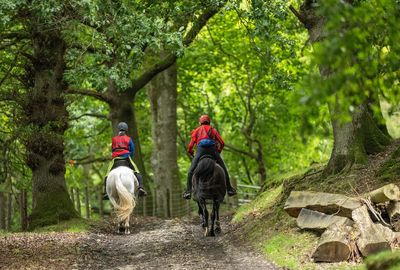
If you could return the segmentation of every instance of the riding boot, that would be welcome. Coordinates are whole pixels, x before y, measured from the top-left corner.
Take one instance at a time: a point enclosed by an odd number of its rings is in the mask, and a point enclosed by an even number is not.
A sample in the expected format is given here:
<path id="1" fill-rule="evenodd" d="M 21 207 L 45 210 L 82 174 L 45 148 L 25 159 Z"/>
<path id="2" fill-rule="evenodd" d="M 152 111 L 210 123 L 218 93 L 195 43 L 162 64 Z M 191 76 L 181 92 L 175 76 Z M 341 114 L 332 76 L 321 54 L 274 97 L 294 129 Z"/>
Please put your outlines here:
<path id="1" fill-rule="evenodd" d="M 106 185 L 107 175 L 104 179 L 103 190 L 103 195 L 102 199 L 105 200 L 109 200 L 108 193 L 107 195 L 106 189 Z"/>
<path id="2" fill-rule="evenodd" d="M 141 197 L 147 196 L 147 192 L 145 190 L 142 185 L 143 180 L 141 175 L 139 173 L 135 172 L 134 173 L 137 179 L 139 184 L 138 191 L 138 196 Z"/>
<path id="3" fill-rule="evenodd" d="M 225 164 L 222 159 L 219 153 L 217 151 L 215 155 L 216 157 L 217 163 L 221 166 L 224 171 L 225 175 L 226 183 L 226 188 L 228 196 L 233 196 L 237 194 L 237 191 L 232 186 L 230 182 L 230 178 Z"/>
<path id="4" fill-rule="evenodd" d="M 188 174 L 187 183 L 187 188 L 185 192 L 183 194 L 183 198 L 189 200 L 191 199 L 192 187 L 192 182 L 193 172 L 189 172 Z"/>

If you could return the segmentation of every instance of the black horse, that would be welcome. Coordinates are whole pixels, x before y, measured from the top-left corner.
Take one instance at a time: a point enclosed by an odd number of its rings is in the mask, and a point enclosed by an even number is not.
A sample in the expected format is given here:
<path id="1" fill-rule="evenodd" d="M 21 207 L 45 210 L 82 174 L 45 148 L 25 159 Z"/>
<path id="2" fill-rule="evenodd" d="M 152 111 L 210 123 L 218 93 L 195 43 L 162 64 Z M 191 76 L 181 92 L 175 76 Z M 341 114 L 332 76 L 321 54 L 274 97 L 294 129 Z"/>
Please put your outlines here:
<path id="1" fill-rule="evenodd" d="M 195 169 L 192 184 L 193 182 L 193 198 L 198 204 L 199 209 L 198 212 L 202 222 L 202 226 L 205 231 L 204 236 L 214 236 L 222 231 L 221 230 L 219 219 L 219 209 L 220 205 L 224 199 L 226 192 L 226 184 L 224 171 L 211 156 L 203 156 Z M 213 204 L 213 207 L 211 215 L 211 227 L 209 230 L 208 225 L 209 213 L 206 204 L 206 200 L 212 200 Z"/>

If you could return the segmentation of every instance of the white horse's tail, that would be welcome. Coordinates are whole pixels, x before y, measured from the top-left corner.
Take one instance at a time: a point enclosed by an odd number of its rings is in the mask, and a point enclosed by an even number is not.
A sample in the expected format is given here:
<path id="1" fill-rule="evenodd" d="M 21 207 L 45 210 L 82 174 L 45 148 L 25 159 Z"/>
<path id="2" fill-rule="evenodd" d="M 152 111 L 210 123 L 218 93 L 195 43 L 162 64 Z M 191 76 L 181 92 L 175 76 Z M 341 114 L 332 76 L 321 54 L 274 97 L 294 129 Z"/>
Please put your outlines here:
<path id="1" fill-rule="evenodd" d="M 116 190 L 118 194 L 118 202 L 111 196 L 109 197 L 110 201 L 113 205 L 116 211 L 117 217 L 119 221 L 122 221 L 127 219 L 133 210 L 136 205 L 135 197 L 134 197 L 122 183 L 121 179 L 122 175 L 122 173 L 117 174 L 119 175 L 114 174 L 115 180 L 115 184 Z"/>

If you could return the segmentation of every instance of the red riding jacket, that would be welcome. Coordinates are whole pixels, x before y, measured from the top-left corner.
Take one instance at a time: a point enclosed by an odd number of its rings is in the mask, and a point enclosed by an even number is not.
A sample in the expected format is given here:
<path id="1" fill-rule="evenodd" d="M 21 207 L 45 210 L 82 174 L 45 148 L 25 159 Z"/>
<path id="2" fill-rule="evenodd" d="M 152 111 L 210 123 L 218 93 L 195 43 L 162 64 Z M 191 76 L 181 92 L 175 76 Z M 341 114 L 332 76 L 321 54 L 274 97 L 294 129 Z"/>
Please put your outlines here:
<path id="1" fill-rule="evenodd" d="M 192 131 L 191 136 L 191 140 L 188 146 L 188 152 L 189 154 L 193 154 L 193 148 L 195 144 L 199 145 L 200 142 L 205 139 L 211 139 L 215 141 L 216 143 L 216 147 L 218 152 L 221 152 L 224 146 L 224 142 L 217 130 L 211 126 L 207 124 L 204 124 Z"/>

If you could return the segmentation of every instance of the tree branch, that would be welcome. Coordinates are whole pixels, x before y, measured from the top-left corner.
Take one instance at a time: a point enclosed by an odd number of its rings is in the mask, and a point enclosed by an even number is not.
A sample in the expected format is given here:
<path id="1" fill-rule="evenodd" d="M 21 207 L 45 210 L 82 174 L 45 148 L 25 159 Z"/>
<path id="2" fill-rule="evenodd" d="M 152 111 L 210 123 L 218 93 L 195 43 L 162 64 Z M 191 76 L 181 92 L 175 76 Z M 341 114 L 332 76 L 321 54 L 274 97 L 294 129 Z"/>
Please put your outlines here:
<path id="1" fill-rule="evenodd" d="M 254 159 L 257 159 L 257 156 L 254 154 L 250 152 L 246 152 L 246 151 L 235 147 L 231 145 L 225 144 L 224 150 L 225 148 L 228 151 L 234 152 L 250 157 Z"/>
<path id="2" fill-rule="evenodd" d="M 108 119 L 110 118 L 106 115 L 93 113 L 85 113 L 79 116 L 70 118 L 69 121 L 75 121 L 80 119 L 81 118 L 86 117 L 86 116 L 99 118 L 104 119 Z"/>
<path id="3" fill-rule="evenodd" d="M 130 94 L 130 96 L 133 96 L 141 89 L 155 76 L 159 73 L 165 70 L 174 64 L 177 58 L 176 53 L 170 53 L 162 60 L 155 64 L 136 79 L 132 82 L 132 86 L 127 90 Z M 189 46 L 201 30 L 206 24 L 210 18 L 214 16 L 222 7 L 225 3 L 224 1 L 223 4 L 217 7 L 213 6 L 206 9 L 203 14 L 200 15 L 191 28 L 185 36 L 183 40 L 183 46 Z"/>
<path id="4" fill-rule="evenodd" d="M 113 158 L 109 157 L 100 157 L 98 158 L 83 159 L 72 159 L 75 161 L 74 164 L 75 165 L 84 165 L 88 164 L 97 163 L 107 162 L 111 160 Z"/>
<path id="5" fill-rule="evenodd" d="M 99 92 L 94 90 L 86 89 L 77 89 L 69 88 L 71 89 L 67 89 L 66 92 L 68 94 L 75 94 L 93 97 L 97 99 L 101 100 L 109 104 L 113 101 L 112 97 L 104 93 Z"/>
<path id="6" fill-rule="evenodd" d="M 305 18 L 291 5 L 290 4 L 289 8 L 291 11 L 298 19 L 306 28 L 308 28 L 307 25 Z"/>

